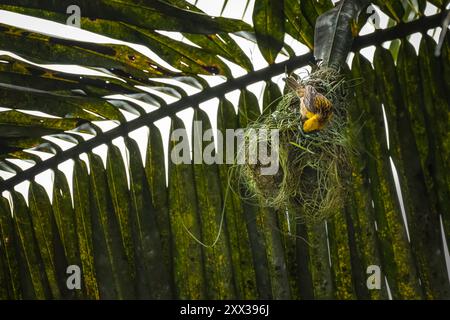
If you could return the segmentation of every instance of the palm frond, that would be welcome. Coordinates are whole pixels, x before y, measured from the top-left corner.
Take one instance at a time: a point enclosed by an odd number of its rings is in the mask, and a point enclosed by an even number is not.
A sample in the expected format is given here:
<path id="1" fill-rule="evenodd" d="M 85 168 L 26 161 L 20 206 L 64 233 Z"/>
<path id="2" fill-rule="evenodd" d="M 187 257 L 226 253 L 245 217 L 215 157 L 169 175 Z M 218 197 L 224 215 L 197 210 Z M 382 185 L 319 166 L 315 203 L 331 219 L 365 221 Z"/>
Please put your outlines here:
<path id="1" fill-rule="evenodd" d="M 230 181 L 230 164 L 195 164 L 195 151 L 206 147 L 201 135 L 215 123 L 220 131 L 246 126 L 263 114 L 270 115 L 283 93 L 272 78 L 305 66 L 314 61 L 312 52 L 275 63 L 282 49 L 290 50 L 283 37 L 288 34 L 312 50 L 314 29 L 333 11 L 332 1 L 255 1 L 253 27 L 240 20 L 210 16 L 186 1 L 75 1 L 82 8 L 82 28 L 110 38 L 104 44 L 64 39 L 1 23 L 0 29 L 0 105 L 0 170 L 11 177 L 0 183 L 0 299 L 206 299 L 389 299 L 449 298 L 450 292 L 440 228 L 450 244 L 448 131 L 449 35 L 445 40 L 440 58 L 433 55 L 436 42 L 424 33 L 439 26 L 446 13 L 443 0 L 429 1 L 442 10 L 433 16 L 424 16 L 426 1 L 418 1 L 417 14 L 411 22 L 408 8 L 401 1 L 374 1 L 397 25 L 358 38 L 342 33 L 323 42 L 316 38 L 315 55 L 327 63 L 337 62 L 351 79 L 363 79 L 364 83 L 351 88 L 348 96 L 350 125 L 348 131 L 358 152 L 350 157 L 352 177 L 344 207 L 321 223 L 298 223 L 303 213 L 300 205 L 277 210 L 243 197 L 244 191 Z M 67 6 L 74 1 L 0 1 L 0 9 L 64 23 Z M 176 141 L 164 141 L 155 121 L 170 117 L 170 133 L 177 129 L 192 140 L 187 163 L 176 164 L 169 160 Z M 269 66 L 256 71 L 253 62 L 241 47 L 239 37 L 255 42 Z M 368 266 L 379 266 L 384 274 L 380 290 L 369 290 L 366 284 Z M 68 289 L 66 269 L 73 264 L 82 269 L 82 290 Z M 211 119 L 198 105 L 218 97 L 217 119 Z M 178 112 L 193 107 L 192 132 L 187 132 Z M 383 42 L 396 39 L 401 41 L 396 65 L 390 51 L 382 47 Z M 55 64 L 82 66 L 86 75 L 58 71 Z M 406 37 L 415 32 L 423 33 L 418 55 Z M 36 176 L 50 170 L 53 178 L 49 193 Z M 352 5 L 354 19 L 367 2 L 348 0 L 338 6 Z M 375 44 L 373 65 L 357 51 Z M 248 86 L 264 81 L 261 104 Z M 204 75 L 226 78 L 224 83 L 211 87 Z M 350 71 L 343 65 L 350 47 L 355 52 Z M 239 89 L 237 109 L 224 95 Z M 248 73 L 235 79 L 231 62 Z M 148 131 L 140 140 L 129 136 L 143 127 Z M 190 96 L 183 88 L 187 85 L 201 91 Z M 367 16 L 362 14 L 357 22 L 359 31 Z M 25 181 L 27 192 L 20 192 L 17 186 Z M 106 151 L 102 158 L 95 149 L 102 146 Z M 167 31 L 181 33 L 177 41 Z M 195 121 L 202 122 L 202 131 L 195 127 Z M 154 58 L 138 44 L 154 52 Z M 171 104 L 162 98 L 171 95 Z M 111 129 L 101 130 L 106 123 Z"/>

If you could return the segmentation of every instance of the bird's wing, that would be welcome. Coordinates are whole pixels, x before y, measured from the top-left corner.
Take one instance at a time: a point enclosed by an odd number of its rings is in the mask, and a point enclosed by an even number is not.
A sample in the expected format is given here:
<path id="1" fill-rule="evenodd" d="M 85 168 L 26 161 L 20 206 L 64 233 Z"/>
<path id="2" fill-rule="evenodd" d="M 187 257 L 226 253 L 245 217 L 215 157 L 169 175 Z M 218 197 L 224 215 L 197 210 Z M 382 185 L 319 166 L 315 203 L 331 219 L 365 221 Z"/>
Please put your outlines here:
<path id="1" fill-rule="evenodd" d="M 323 117 L 327 117 L 332 111 L 332 104 L 330 100 L 328 99 L 323 95 L 319 93 L 315 96 L 315 98 L 314 105 L 316 109 L 317 112 L 315 113 L 320 113 Z"/>
<path id="2" fill-rule="evenodd" d="M 317 93 L 316 89 L 312 86 L 311 85 L 307 85 L 306 87 L 305 85 L 304 100 L 304 104 L 307 110 L 314 113 L 317 113 L 316 102 Z"/>

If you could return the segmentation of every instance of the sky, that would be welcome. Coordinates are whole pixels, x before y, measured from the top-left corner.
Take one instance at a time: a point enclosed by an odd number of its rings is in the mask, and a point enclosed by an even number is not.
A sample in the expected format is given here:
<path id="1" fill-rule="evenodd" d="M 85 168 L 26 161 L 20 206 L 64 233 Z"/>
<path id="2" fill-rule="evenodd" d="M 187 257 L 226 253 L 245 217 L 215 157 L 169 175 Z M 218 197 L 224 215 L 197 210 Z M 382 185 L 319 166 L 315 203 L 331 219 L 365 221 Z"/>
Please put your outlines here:
<path id="1" fill-rule="evenodd" d="M 145 55 L 167 68 L 174 69 L 147 47 L 110 38 L 73 27 L 41 19 L 0 10 L 0 23 L 7 24 L 56 37 L 89 42 L 117 44 L 125 44 Z M 242 19 L 252 25 L 252 12 L 254 0 L 252 0 L 244 13 L 245 0 L 229 0 L 223 13 L 224 17 Z M 256 70 L 266 67 L 267 65 L 256 44 L 236 36 L 232 36 L 250 58 Z M 83 75 L 105 75 L 99 71 L 79 66 L 55 65 L 46 65 L 47 68 L 68 73 Z M 220 15 L 223 0 L 198 0 L 196 5 L 210 15 Z M 219 99 L 213 99 L 200 104 L 200 108 L 208 114 L 213 130 L 217 130 L 216 119 Z M 130 137 L 136 140 L 141 150 L 144 162 L 148 130 L 144 127 L 131 133 Z M 169 137 L 170 119 L 164 118 L 155 123 L 160 130 L 165 143 L 164 147 L 167 161 L 168 161 L 167 153 Z M 36 181 L 45 187 L 51 200 L 53 175 L 52 171 L 48 170 L 36 177 Z M 287 35 L 285 39 L 286 43 L 291 46 L 298 56 L 309 51 L 307 47 Z M 191 132 L 193 113 L 193 109 L 189 108 L 177 114 L 183 121 L 188 133 Z M 261 109 L 264 86 L 263 81 L 248 87 L 258 98 Z M 395 167 L 391 159 L 391 164 L 403 215 L 406 223 L 406 215 L 404 210 L 400 186 Z M 68 161 L 58 166 L 71 182 L 72 174 L 72 161 Z M 234 77 L 243 75 L 247 72 L 240 67 L 228 61 L 223 59 L 230 68 Z M 215 76 L 204 76 L 205 80 L 212 86 L 224 82 L 226 78 Z M 236 110 L 239 97 L 239 90 L 226 94 L 226 98 L 231 101 Z M 128 159 L 127 152 L 121 137 L 112 142 L 120 148 L 124 159 Z M 421 34 L 414 34 L 408 39 L 418 52 Z M 165 35 L 192 44 L 179 33 L 159 31 Z M 373 46 L 361 50 L 362 54 L 371 61 L 375 50 Z M 376 10 L 380 17 L 380 28 L 386 28 L 388 20 L 386 15 L 379 10 Z M 160 96 L 168 103 L 175 102 L 175 98 L 150 89 L 149 91 Z M 16 190 L 22 192 L 27 200 L 28 181 L 16 186 Z M 92 150 L 106 160 L 106 146 L 103 145 Z M 144 108 L 148 112 L 154 111 L 156 107 L 138 100 L 133 100 Z M 360 35 L 368 34 L 376 29 L 368 22 L 361 31 Z M 70 148 L 72 144 L 48 137 L 48 139 L 58 144 L 64 149 Z M 118 124 L 112 122 L 97 123 L 104 130 L 109 130 Z M 271 79 L 283 89 L 284 84 L 282 79 L 284 74 Z M 183 88 L 190 95 L 198 92 L 199 90 L 183 84 Z M 436 8 L 428 4 L 424 14 L 429 15 L 436 13 Z M 11 160 L 24 169 L 33 165 L 19 160 Z M 12 56 L 18 59 L 26 60 L 11 53 L 0 50 L 0 56 L 4 54 Z M 13 175 L 0 170 L 0 177 L 7 178 Z M 119 95 L 107 97 L 109 99 L 130 99 Z M 280 54 L 275 62 L 280 62 L 288 58 Z M 124 112 L 125 117 L 129 120 L 137 116 Z M 50 155 L 41 152 L 34 152 L 45 159 Z M 440 28 L 437 33 L 429 32 L 437 41 Z M 450 260 L 447 247 L 447 263 L 450 267 Z M 297 71 L 300 75 L 305 75 L 305 69 Z M 23 110 L 23 112 L 39 115 L 39 113 Z M 349 65 L 354 54 L 349 54 Z M 81 155 L 82 160 L 87 160 L 87 155 Z M 165 81 L 169 83 L 176 83 L 170 80 Z M 5 110 L 0 104 L 0 111 Z M 383 45 L 389 47 L 389 42 Z M 194 0 L 188 0 L 194 4 Z"/>

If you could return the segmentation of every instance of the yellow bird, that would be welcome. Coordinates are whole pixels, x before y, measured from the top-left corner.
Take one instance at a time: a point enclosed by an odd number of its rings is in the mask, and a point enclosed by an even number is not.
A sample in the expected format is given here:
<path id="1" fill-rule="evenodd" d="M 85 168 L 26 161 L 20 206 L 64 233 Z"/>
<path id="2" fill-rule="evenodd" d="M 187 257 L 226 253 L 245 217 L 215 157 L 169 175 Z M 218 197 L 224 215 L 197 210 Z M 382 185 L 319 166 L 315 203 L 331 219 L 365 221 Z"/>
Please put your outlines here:
<path id="1" fill-rule="evenodd" d="M 300 112 L 303 122 L 303 132 L 308 133 L 320 130 L 327 124 L 332 115 L 332 102 L 310 85 L 302 86 L 296 80 L 291 77 L 286 79 L 286 84 L 296 93 L 300 100 Z"/>

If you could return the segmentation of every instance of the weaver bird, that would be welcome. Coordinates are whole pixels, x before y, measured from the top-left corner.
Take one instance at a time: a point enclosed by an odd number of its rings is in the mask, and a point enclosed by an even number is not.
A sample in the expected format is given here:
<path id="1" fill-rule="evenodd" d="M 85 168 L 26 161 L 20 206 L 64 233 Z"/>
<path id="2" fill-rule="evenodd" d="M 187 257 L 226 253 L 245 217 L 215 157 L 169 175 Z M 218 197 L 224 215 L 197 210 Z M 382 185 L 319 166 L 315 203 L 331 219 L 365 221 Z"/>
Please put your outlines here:
<path id="1" fill-rule="evenodd" d="M 296 93 L 300 100 L 300 112 L 303 123 L 303 132 L 308 133 L 320 130 L 327 124 L 332 115 L 332 102 L 316 90 L 313 86 L 309 85 L 303 86 L 293 78 L 290 77 L 286 79 L 286 84 Z"/>

